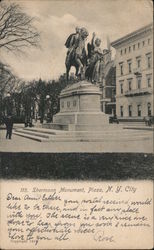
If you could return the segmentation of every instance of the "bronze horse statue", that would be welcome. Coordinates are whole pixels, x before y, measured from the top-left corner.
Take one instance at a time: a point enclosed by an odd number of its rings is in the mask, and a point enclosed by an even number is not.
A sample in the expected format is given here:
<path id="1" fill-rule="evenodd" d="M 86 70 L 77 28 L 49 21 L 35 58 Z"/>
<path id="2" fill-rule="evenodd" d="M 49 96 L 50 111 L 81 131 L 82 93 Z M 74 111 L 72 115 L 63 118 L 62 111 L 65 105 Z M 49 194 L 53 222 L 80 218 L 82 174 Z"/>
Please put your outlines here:
<path id="1" fill-rule="evenodd" d="M 87 57 L 85 47 L 85 40 L 89 34 L 85 27 L 80 29 L 78 29 L 78 33 L 72 34 L 70 35 L 65 44 L 65 45 L 68 49 L 68 50 L 65 62 L 66 70 L 66 74 L 67 80 L 68 80 L 71 67 L 74 66 L 76 70 L 76 74 L 74 74 L 78 77 L 81 77 L 82 72 L 83 72 L 85 67 L 87 63 Z M 70 40 L 72 41 L 73 39 L 73 42 L 70 42 Z"/>
<path id="2" fill-rule="evenodd" d="M 77 61 L 76 62 L 76 58 L 75 53 L 71 53 L 69 60 L 67 60 L 67 57 L 65 62 L 66 68 L 66 77 L 68 81 L 69 77 L 69 73 L 72 66 L 75 67 L 76 70 L 75 75 L 77 77 L 81 78 L 81 71 L 79 74 L 79 65 Z M 80 59 L 81 62 L 83 66 L 82 69 L 82 73 L 84 73 L 87 63 L 87 56 L 85 52 L 83 52 L 83 54 L 81 58 Z"/>

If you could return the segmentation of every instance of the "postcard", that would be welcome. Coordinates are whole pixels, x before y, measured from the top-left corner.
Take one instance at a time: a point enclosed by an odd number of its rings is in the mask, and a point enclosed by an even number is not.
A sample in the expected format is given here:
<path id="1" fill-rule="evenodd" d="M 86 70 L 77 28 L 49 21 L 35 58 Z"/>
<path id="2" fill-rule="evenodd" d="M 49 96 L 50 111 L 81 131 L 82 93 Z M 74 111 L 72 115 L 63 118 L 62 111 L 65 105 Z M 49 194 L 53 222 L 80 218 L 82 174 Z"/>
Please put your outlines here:
<path id="1" fill-rule="evenodd" d="M 14 249 L 150 249 L 154 248 L 153 233 L 153 185 L 154 173 L 153 136 L 154 130 L 153 67 L 153 6 L 151 0 L 82 0 L 1 0 L 0 5 L 0 181 L 0 248 L 5 250 Z"/>

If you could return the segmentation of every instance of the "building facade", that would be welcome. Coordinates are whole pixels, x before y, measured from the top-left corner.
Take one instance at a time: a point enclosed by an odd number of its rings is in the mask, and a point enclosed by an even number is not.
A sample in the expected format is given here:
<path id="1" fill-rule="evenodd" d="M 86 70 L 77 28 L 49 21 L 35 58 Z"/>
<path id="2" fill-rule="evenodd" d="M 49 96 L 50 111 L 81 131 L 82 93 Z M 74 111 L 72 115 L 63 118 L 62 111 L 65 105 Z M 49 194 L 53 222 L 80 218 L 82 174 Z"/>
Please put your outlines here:
<path id="1" fill-rule="evenodd" d="M 111 46 L 115 48 L 116 50 L 115 62 L 116 66 L 116 112 L 118 119 L 123 120 L 127 120 L 132 121 L 137 120 L 137 121 L 141 120 L 145 117 L 153 115 L 153 35 L 153 29 L 152 24 L 150 24 L 125 36 L 111 43 Z"/>
<path id="2" fill-rule="evenodd" d="M 115 64 L 113 60 L 111 60 L 111 53 L 108 53 L 105 57 L 104 55 L 105 65 L 104 72 L 103 81 L 100 85 L 101 91 L 102 89 L 101 104 L 101 108 L 104 113 L 112 115 L 115 115 L 116 111 L 116 101 L 115 97 L 116 93 L 116 69 Z M 106 52 L 104 49 L 104 53 Z"/>

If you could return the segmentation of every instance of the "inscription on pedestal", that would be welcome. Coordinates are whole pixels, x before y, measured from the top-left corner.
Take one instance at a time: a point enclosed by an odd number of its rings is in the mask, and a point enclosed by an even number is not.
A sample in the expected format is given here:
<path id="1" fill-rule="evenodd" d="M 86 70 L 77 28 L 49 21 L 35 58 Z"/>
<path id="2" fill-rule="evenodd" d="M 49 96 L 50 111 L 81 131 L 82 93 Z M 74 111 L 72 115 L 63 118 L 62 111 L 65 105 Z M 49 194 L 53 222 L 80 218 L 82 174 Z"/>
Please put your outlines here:
<path id="1" fill-rule="evenodd" d="M 78 98 L 79 97 L 74 96 L 70 97 L 64 98 L 60 100 L 60 111 L 63 112 L 69 112 L 78 111 Z"/>

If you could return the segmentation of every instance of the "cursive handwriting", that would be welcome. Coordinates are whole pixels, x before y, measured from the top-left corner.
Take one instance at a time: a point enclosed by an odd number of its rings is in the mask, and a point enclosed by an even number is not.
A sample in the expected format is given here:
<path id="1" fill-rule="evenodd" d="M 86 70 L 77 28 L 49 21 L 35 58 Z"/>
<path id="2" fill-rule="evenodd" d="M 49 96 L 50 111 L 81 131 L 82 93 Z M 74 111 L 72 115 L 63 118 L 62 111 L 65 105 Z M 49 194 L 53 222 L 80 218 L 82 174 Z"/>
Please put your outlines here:
<path id="1" fill-rule="evenodd" d="M 15 192 L 12 190 L 6 194 L 5 205 L 7 225 L 8 239 L 15 244 L 22 244 L 29 243 L 40 246 L 47 242 L 52 242 L 61 244 L 64 242 L 70 242 L 74 237 L 80 240 L 87 237 L 93 240 L 92 242 L 102 243 L 110 245 L 117 243 L 117 232 L 127 232 L 127 230 L 150 228 L 151 226 L 149 216 L 143 208 L 150 209 L 152 206 L 152 197 L 148 196 L 138 199 L 142 196 L 137 195 L 138 189 L 136 186 L 130 185 L 110 185 L 108 184 L 104 186 L 102 185 L 98 187 L 94 185 L 86 188 L 81 186 L 72 188 L 63 186 L 58 188 L 53 187 L 53 185 L 43 188 L 35 186 L 30 190 L 26 187 L 19 188 L 19 192 Z"/>
<path id="2" fill-rule="evenodd" d="M 113 235 L 107 236 L 104 231 L 103 231 L 100 230 L 96 232 L 93 237 L 95 241 L 96 241 L 100 242 L 105 241 L 110 243 L 115 242 L 114 237 Z"/>

